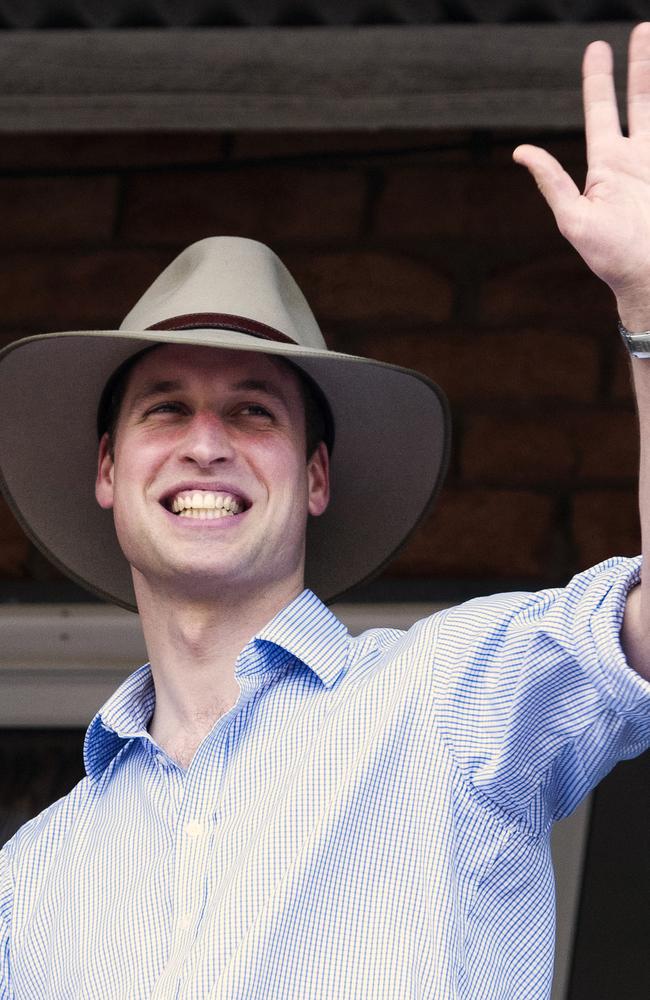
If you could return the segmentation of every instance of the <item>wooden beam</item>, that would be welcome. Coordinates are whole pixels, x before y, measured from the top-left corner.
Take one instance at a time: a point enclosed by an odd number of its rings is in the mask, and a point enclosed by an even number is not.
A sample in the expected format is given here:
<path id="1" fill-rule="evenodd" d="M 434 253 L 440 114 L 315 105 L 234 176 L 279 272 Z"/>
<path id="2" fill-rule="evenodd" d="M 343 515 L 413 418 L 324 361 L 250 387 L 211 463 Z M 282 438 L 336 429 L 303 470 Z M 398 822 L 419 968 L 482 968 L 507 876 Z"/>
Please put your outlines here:
<path id="1" fill-rule="evenodd" d="M 0 32 L 0 132 L 82 132 L 120 130 L 233 130 L 260 129 L 503 128 L 568 129 L 581 126 L 579 79 L 581 52 L 588 41 L 602 36 L 614 44 L 620 72 L 630 24 L 600 24 L 407 26 L 366 28 L 272 28 L 40 31 Z"/>

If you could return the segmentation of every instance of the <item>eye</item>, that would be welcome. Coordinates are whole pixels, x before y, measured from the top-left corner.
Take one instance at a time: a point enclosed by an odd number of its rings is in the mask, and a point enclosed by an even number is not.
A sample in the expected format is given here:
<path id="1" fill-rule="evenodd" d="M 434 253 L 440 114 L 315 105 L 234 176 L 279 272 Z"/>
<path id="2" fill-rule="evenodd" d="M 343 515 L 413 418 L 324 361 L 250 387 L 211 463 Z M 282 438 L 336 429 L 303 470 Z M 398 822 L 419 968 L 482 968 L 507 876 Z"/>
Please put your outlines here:
<path id="1" fill-rule="evenodd" d="M 148 409 L 145 414 L 145 416 L 168 413 L 177 413 L 184 412 L 185 408 L 181 403 L 171 400 L 167 400 L 156 404 Z"/>
<path id="2" fill-rule="evenodd" d="M 272 419 L 272 414 L 264 405 L 257 403 L 247 403 L 240 408 L 240 413 L 246 416 L 262 417 L 265 418 Z"/>

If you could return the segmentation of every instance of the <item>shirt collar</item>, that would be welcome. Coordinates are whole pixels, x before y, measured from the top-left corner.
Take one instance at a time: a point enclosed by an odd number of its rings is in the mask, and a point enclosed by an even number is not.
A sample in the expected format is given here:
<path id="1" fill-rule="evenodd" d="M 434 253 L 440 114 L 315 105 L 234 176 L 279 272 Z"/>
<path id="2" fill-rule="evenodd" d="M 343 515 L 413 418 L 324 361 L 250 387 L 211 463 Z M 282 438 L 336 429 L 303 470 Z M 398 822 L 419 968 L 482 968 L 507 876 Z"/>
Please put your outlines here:
<path id="1" fill-rule="evenodd" d="M 145 664 L 128 677 L 98 711 L 88 728 L 84 743 L 84 762 L 87 773 L 91 779 L 97 780 L 122 747 L 132 738 L 145 735 L 155 705 L 155 694 L 150 665 Z"/>
<path id="2" fill-rule="evenodd" d="M 286 651 L 312 670 L 327 688 L 331 687 L 346 668 L 349 643 L 349 634 L 347 628 L 320 600 L 312 591 L 306 589 L 276 615 L 250 642 L 257 643 L 270 643 Z"/>
<path id="3" fill-rule="evenodd" d="M 269 660 L 274 663 L 277 658 L 260 655 L 266 646 L 285 651 L 312 670 L 327 688 L 332 686 L 346 669 L 349 641 L 348 630 L 311 590 L 304 590 L 249 641 L 237 660 L 236 675 L 243 679 L 270 667 Z M 145 664 L 128 677 L 96 714 L 87 731 L 84 744 L 84 762 L 88 776 L 96 781 L 125 744 L 133 738 L 146 736 L 155 703 L 155 694 L 150 665 Z"/>

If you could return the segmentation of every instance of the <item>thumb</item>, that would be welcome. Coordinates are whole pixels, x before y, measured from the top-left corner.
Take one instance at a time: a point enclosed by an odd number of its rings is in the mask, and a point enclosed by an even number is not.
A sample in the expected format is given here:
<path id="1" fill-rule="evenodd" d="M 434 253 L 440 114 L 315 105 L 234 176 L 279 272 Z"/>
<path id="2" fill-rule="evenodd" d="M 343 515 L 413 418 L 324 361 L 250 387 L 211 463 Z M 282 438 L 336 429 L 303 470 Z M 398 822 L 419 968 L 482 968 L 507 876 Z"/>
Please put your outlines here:
<path id="1" fill-rule="evenodd" d="M 542 148 L 530 145 L 520 145 L 513 152 L 513 162 L 526 167 L 533 177 L 542 195 L 551 209 L 561 230 L 561 223 L 576 205 L 580 197 L 580 193 L 574 181 L 553 156 Z"/>

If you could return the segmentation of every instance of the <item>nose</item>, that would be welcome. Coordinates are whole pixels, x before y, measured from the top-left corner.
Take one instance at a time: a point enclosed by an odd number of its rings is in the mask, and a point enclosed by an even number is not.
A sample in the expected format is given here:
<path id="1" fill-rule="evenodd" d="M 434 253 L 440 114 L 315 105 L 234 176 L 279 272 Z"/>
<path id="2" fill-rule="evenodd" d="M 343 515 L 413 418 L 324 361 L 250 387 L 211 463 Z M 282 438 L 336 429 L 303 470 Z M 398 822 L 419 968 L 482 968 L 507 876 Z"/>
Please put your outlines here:
<path id="1" fill-rule="evenodd" d="M 195 463 L 202 468 L 206 468 L 217 462 L 226 462 L 232 460 L 234 453 L 232 441 L 226 424 L 218 415 L 210 411 L 196 412 L 188 424 L 182 443 L 182 458 Z"/>

